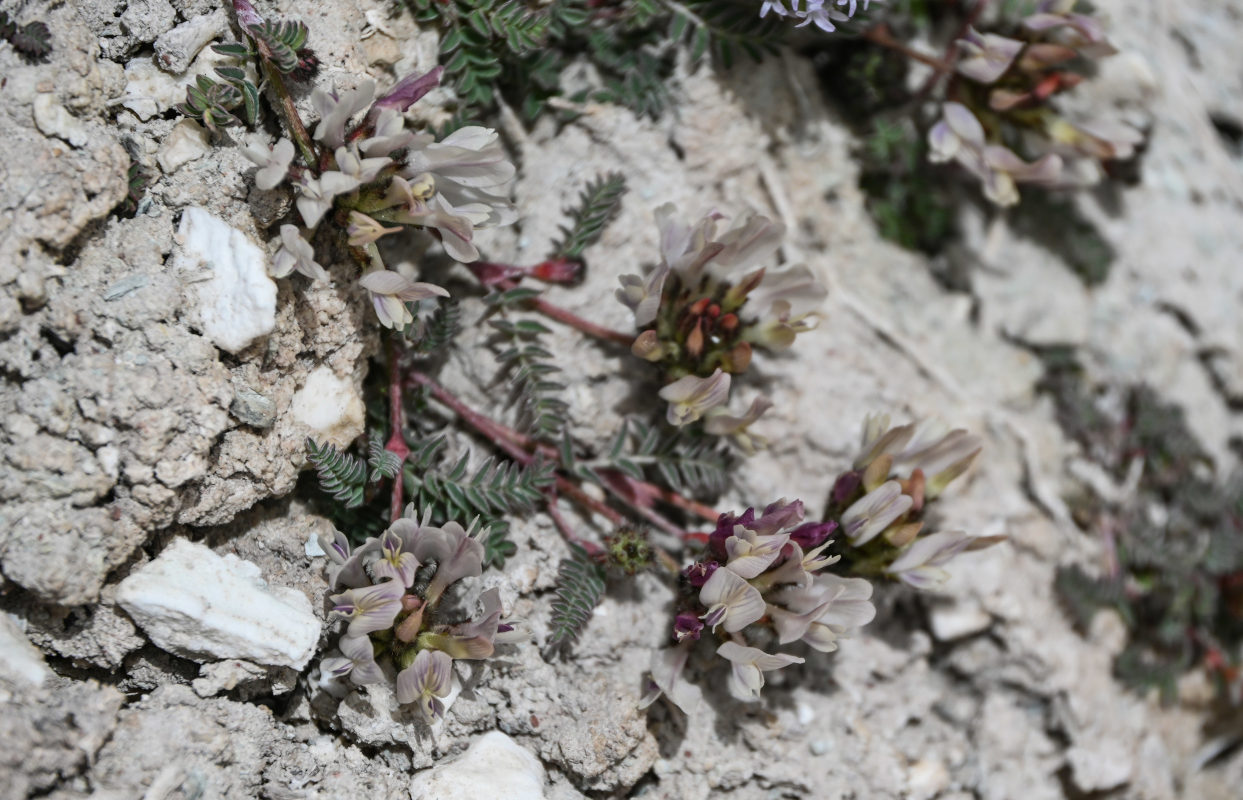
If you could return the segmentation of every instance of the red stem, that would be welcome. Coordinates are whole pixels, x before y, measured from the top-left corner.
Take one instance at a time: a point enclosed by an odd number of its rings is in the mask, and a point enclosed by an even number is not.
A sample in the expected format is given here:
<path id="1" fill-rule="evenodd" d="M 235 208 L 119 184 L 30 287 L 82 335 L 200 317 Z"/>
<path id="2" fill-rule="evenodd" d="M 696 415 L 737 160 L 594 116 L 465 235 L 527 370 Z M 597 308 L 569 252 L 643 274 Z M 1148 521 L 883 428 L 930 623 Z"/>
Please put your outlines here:
<path id="1" fill-rule="evenodd" d="M 572 327 L 590 336 L 630 348 L 633 343 L 635 336 L 596 324 L 546 300 L 541 296 L 535 296 L 526 301 L 532 309 L 550 318 Z M 496 284 L 502 291 L 509 291 L 519 286 L 516 280 L 503 280 Z"/>
<path id="2" fill-rule="evenodd" d="M 450 398 L 468 413 L 476 415 L 482 423 L 491 427 L 484 434 L 497 439 L 502 438 L 527 452 L 540 454 L 553 461 L 559 460 L 559 452 L 555 447 L 538 441 L 521 432 L 495 422 L 460 404 L 458 400 L 433 382 L 424 385 L 435 386 L 445 393 L 445 397 L 438 397 L 457 412 L 458 408 L 449 402 Z M 675 491 L 638 479 L 626 477 L 640 492 L 653 495 L 665 502 L 702 518 L 707 521 L 715 523 L 721 514 L 711 507 L 698 501 L 686 497 Z M 422 378 L 409 377 L 421 383 L 432 380 L 419 372 Z M 669 531 L 668 520 L 661 523 L 653 523 Z M 678 535 L 685 537 L 685 531 L 681 531 Z M 471 423 L 478 430 L 478 425 Z"/>
<path id="3" fill-rule="evenodd" d="M 389 348 L 390 436 L 385 446 L 387 450 L 399 456 L 403 465 L 410 452 L 405 440 L 402 401 L 402 383 L 399 369 L 398 345 L 390 340 Z M 390 509 L 391 521 L 395 522 L 401 516 L 403 504 L 403 489 L 404 479 L 401 466 L 393 481 Z"/>
<path id="4" fill-rule="evenodd" d="M 464 421 L 478 432 L 493 442 L 515 460 L 524 465 L 531 465 L 537 457 L 514 441 L 528 438 L 494 421 L 470 408 L 430 377 L 416 370 L 412 370 L 407 377 L 413 381 L 427 387 L 434 398 L 448 407 Z M 624 516 L 587 494 L 561 476 L 557 476 L 555 489 L 594 512 L 599 513 L 615 525 L 624 522 Z"/>
<path id="5" fill-rule="evenodd" d="M 604 551 L 599 545 L 579 537 L 562 514 L 557 504 L 557 494 L 551 489 L 547 494 L 546 511 L 562 535 L 566 540 L 583 548 L 588 554 L 597 559 L 603 559 L 605 555 Z"/>
<path id="6" fill-rule="evenodd" d="M 931 67 L 935 70 L 935 77 L 953 70 L 953 62 L 949 60 L 940 60 L 935 57 L 921 53 L 895 39 L 890 33 L 887 24 L 881 23 L 865 31 L 861 36 L 874 43 L 902 54 L 911 59 Z"/>
<path id="7" fill-rule="evenodd" d="M 550 318 L 571 326 L 586 334 L 602 340 L 609 341 L 630 348 L 634 341 L 634 336 L 593 323 L 565 309 L 548 302 L 541 297 L 534 297 L 530 302 L 534 310 Z"/>
<path id="8" fill-rule="evenodd" d="M 710 506 L 682 495 L 674 491 L 644 481 L 634 480 L 644 490 L 654 491 L 661 500 L 698 516 L 709 522 L 715 523 L 721 514 Z"/>
<path id="9" fill-rule="evenodd" d="M 434 398 L 449 408 L 471 427 L 494 443 L 519 463 L 530 466 L 539 455 L 556 460 L 556 449 L 539 443 L 522 433 L 496 422 L 472 409 L 429 376 L 413 369 L 407 375 L 408 379 L 428 388 Z M 557 475 L 555 490 L 587 509 L 603 516 L 613 525 L 620 525 L 626 519 L 619 512 L 593 497 L 563 476 Z M 691 538 L 691 534 L 675 525 L 653 509 L 637 505 L 606 484 L 605 489 L 637 514 L 663 530 L 681 539 Z M 654 487 L 662 495 L 674 493 Z M 715 521 L 718 515 L 712 511 L 709 519 Z M 690 500 L 682 499 L 686 504 L 699 505 Z M 700 508 L 710 511 L 705 505 Z"/>

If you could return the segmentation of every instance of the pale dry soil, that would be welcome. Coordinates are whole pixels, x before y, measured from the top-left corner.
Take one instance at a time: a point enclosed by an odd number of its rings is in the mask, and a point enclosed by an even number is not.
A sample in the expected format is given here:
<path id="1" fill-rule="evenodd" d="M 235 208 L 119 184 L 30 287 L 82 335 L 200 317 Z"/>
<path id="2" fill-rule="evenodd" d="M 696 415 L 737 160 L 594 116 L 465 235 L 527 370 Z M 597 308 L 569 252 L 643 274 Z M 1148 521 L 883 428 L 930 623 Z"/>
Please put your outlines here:
<path id="1" fill-rule="evenodd" d="M 162 650 L 117 603 L 118 583 L 181 538 L 256 566 L 271 596 L 296 591 L 323 618 L 322 560 L 307 556 L 306 540 L 331 526 L 294 493 L 308 434 L 344 443 L 363 432 L 359 389 L 380 337 L 347 264 L 331 265 L 332 284 L 280 280 L 267 333 L 231 353 L 210 336 L 200 308 L 203 266 L 184 259 L 176 231 L 187 208 L 203 208 L 267 255 L 290 197 L 256 190 L 233 140 L 214 147 L 170 110 L 190 76 L 211 70 L 214 56 L 183 43 L 224 31 L 225 16 L 213 0 L 81 0 L 26 4 L 18 19 L 45 19 L 56 44 L 47 64 L 27 65 L 0 43 L 0 186 L 0 703 L 0 795 L 7 798 L 324 798 L 409 796 L 411 778 L 496 729 L 535 759 L 514 758 L 549 798 L 640 796 L 655 798 L 1238 798 L 1243 755 L 1235 751 L 1201 768 L 1194 757 L 1207 739 L 1204 693 L 1189 680 L 1182 703 L 1167 709 L 1116 684 L 1109 666 L 1124 637 L 1117 621 L 1102 616 L 1087 637 L 1073 631 L 1050 593 L 1057 564 L 1098 562 L 1097 543 L 1072 525 L 1063 502 L 1077 455 L 1035 389 L 1042 365 L 1017 342 L 1074 345 L 1096 381 L 1147 382 L 1183 409 L 1224 476 L 1236 465 L 1231 441 L 1243 431 L 1243 270 L 1243 159 L 1212 122 L 1242 123 L 1243 77 L 1237 66 L 1243 18 L 1236 3 L 1102 0 L 1122 51 L 1085 90 L 1084 106 L 1151 127 L 1141 182 L 1104 202 L 1092 195 L 1077 201 L 1120 254 L 1106 283 L 1089 291 L 1051 251 L 1015 235 L 1005 220 L 967 219 L 970 292 L 940 289 L 923 259 L 880 240 L 864 209 L 843 111 L 827 107 L 809 63 L 791 54 L 726 74 L 680 71 L 670 112 L 655 122 L 611 106 L 591 106 L 571 125 L 501 123 L 520 171 L 514 192 L 523 222 L 484 238 L 493 258 L 528 264 L 542 259 L 572 198 L 595 173 L 620 169 L 631 187 L 618 220 L 590 252 L 586 284 L 549 293 L 556 302 L 621 329 L 629 314 L 610 297 L 618 276 L 656 260 L 655 206 L 671 200 L 689 213 L 758 211 L 780 218 L 791 231 L 782 258 L 809 264 L 831 288 L 822 325 L 785 355 L 760 361 L 742 402 L 761 387 L 777 404 L 762 426 L 772 446 L 741 466 L 721 510 L 795 496 L 820 511 L 832 477 L 850 461 L 864 414 L 938 415 L 986 436 L 981 463 L 939 506 L 939 524 L 1010 536 L 1008 544 L 963 558 L 943 592 L 921 599 L 889 586 L 878 591 L 879 620 L 833 653 L 775 677 L 760 706 L 739 706 L 713 685 L 696 717 L 635 709 L 651 650 L 662 645 L 672 590 L 651 575 L 612 590 L 570 658 L 548 659 L 541 650 L 563 540 L 541 516 L 515 525 L 518 556 L 477 583 L 500 588 L 505 606 L 532 622 L 536 639 L 471 672 L 444 725 L 431 731 L 378 688 L 337 699 L 318 690 L 313 671 Z M 262 10 L 302 16 L 324 66 L 320 80 L 346 86 L 433 66 L 437 41 L 379 0 L 278 0 Z M 651 389 L 635 359 L 559 328 L 550 339 L 565 368 L 575 435 L 602 444 Z M 470 329 L 442 371 L 445 382 L 475 405 L 505 416 L 484 332 Z M 109 215 L 126 193 L 127 151 L 154 176 L 136 218 Z M 440 120 L 452 98 L 438 90 L 411 115 L 416 123 Z M 306 398 L 326 391 L 336 412 L 326 415 Z M 462 271 L 435 275 L 465 292 Z"/>

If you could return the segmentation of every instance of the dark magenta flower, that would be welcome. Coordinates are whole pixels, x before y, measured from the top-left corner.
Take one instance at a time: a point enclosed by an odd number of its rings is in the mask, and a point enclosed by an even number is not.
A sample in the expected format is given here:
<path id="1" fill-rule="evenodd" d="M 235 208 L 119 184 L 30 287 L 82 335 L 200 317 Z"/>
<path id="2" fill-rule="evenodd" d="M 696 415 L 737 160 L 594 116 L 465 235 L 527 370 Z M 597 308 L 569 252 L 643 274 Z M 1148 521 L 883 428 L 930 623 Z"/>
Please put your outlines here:
<path id="1" fill-rule="evenodd" d="M 697 588 L 701 588 L 716 570 L 719 566 L 719 563 L 715 561 L 703 561 L 692 564 L 684 569 L 682 574 L 693 587 Z"/>
<path id="2" fill-rule="evenodd" d="M 716 560 L 723 561 L 728 560 L 728 554 L 726 550 L 725 543 L 729 537 L 734 535 L 734 526 L 739 525 L 750 528 L 755 522 L 755 515 L 754 508 L 748 508 L 742 515 L 736 516 L 731 513 L 723 513 L 718 519 L 716 528 L 708 539 L 708 550 Z"/>
<path id="3" fill-rule="evenodd" d="M 693 611 L 683 611 L 676 616 L 674 628 L 674 639 L 679 643 L 688 639 L 699 640 L 704 624 Z"/>
<path id="4" fill-rule="evenodd" d="M 838 526 L 837 522 L 830 520 L 823 522 L 807 522 L 794 529 L 790 534 L 790 540 L 798 544 L 805 551 L 811 550 L 826 542 Z"/>
<path id="5" fill-rule="evenodd" d="M 851 471 L 841 475 L 834 484 L 831 494 L 832 503 L 844 506 L 854 495 L 862 483 L 862 473 L 857 471 Z"/>

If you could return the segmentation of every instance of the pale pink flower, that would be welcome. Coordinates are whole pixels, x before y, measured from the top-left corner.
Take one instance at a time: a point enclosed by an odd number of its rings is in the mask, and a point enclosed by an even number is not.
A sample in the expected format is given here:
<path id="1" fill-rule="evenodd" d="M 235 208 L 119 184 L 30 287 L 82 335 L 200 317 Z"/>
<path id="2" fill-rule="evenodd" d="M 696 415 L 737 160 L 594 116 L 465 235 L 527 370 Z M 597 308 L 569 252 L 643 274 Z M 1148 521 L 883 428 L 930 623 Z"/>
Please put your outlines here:
<path id="1" fill-rule="evenodd" d="M 255 185 L 262 190 L 272 190 L 284 181 L 295 154 L 293 143 L 287 139 L 280 138 L 271 149 L 257 142 L 253 142 L 242 147 L 241 152 L 248 159 L 260 167 L 255 176 Z"/>
<path id="2" fill-rule="evenodd" d="M 282 246 L 274 257 L 270 273 L 275 278 L 285 277 L 295 270 L 314 280 L 329 281 L 329 276 L 325 269 L 314 260 L 314 251 L 310 243 L 305 240 L 296 226 L 286 224 L 281 226 L 280 235 Z"/>
<path id="3" fill-rule="evenodd" d="M 332 612 L 349 620 L 348 636 L 360 636 L 391 627 L 402 606 L 400 601 L 405 589 L 399 581 L 387 580 L 373 586 L 351 589 L 330 598 L 334 605 Z"/>
<path id="4" fill-rule="evenodd" d="M 448 292 L 435 284 L 411 281 L 399 273 L 388 270 L 376 270 L 366 274 L 359 280 L 359 284 L 370 292 L 376 313 L 383 326 L 400 330 L 413 322 L 413 316 L 407 306 L 408 302 L 426 299 L 437 296 L 448 296 Z"/>
<path id="5" fill-rule="evenodd" d="M 717 654 L 730 661 L 732 665 L 728 686 L 732 696 L 741 701 L 759 700 L 760 692 L 765 683 L 764 672 L 777 670 L 793 664 L 804 663 L 803 658 L 785 654 L 769 654 L 757 648 L 741 645 L 733 641 L 726 641 L 718 647 Z"/>
<path id="6" fill-rule="evenodd" d="M 342 655 L 338 657 L 329 657 L 322 660 L 320 668 L 322 673 L 336 677 L 343 677 L 348 674 L 354 684 L 361 685 L 380 682 L 384 679 L 383 672 L 375 660 L 374 649 L 368 635 L 357 636 L 343 635 L 337 643 Z"/>
<path id="7" fill-rule="evenodd" d="M 396 684 L 396 694 L 399 704 L 416 703 L 429 722 L 443 718 L 446 709 L 442 698 L 447 697 L 452 690 L 452 658 L 445 653 L 437 650 L 420 650 L 415 657 L 413 663 L 398 674 Z"/>
<path id="8" fill-rule="evenodd" d="M 758 449 L 766 444 L 766 438 L 750 432 L 749 427 L 773 406 L 766 397 L 760 396 L 755 398 L 746 412 L 741 416 L 734 416 L 722 410 L 713 409 L 705 415 L 704 431 L 710 435 L 727 436 L 741 449 L 748 454 L 753 454 Z"/>
<path id="9" fill-rule="evenodd" d="M 724 405 L 728 398 L 731 379 L 730 375 L 717 368 L 709 378 L 702 378 L 692 375 L 685 376 L 667 385 L 660 390 L 659 396 L 669 403 L 667 411 L 667 419 L 670 424 L 680 426 L 691 423 L 701 418 L 706 411 Z"/>
<path id="10" fill-rule="evenodd" d="M 706 625 L 714 629 L 722 625 L 727 633 L 733 633 L 762 618 L 765 611 L 765 603 L 759 591 L 730 569 L 718 568 L 700 590 L 699 601 L 708 611 L 702 617 Z"/>
<path id="11" fill-rule="evenodd" d="M 1025 45 L 1023 41 L 1013 39 L 989 33 L 980 33 L 973 28 L 968 28 L 966 35 L 957 41 L 961 55 L 957 71 L 971 80 L 986 84 L 991 84 L 998 80 L 1010 67 Z"/>
<path id="12" fill-rule="evenodd" d="M 370 106 L 374 97 L 375 82 L 369 79 L 362 82 L 356 89 L 339 92 L 329 92 L 317 87 L 312 90 L 311 99 L 312 104 L 320 114 L 321 118 L 314 131 L 313 137 L 331 148 L 338 148 L 344 144 L 347 123 L 358 113 Z"/>
<path id="13" fill-rule="evenodd" d="M 891 480 L 869 492 L 853 504 L 842 514 L 841 521 L 843 532 L 855 547 L 860 547 L 884 531 L 891 524 L 908 511 L 913 503 L 912 497 L 902 493 L 901 484 L 896 480 Z"/>

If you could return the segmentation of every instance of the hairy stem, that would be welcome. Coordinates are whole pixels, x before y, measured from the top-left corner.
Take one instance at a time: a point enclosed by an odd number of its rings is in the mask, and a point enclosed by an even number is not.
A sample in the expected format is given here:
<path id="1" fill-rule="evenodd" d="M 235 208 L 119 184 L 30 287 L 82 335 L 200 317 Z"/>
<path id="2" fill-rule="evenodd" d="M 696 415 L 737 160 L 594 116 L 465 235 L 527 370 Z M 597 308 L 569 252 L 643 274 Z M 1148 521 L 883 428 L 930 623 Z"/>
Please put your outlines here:
<path id="1" fill-rule="evenodd" d="M 278 107 L 290 133 L 303 159 L 312 171 L 318 172 L 320 165 L 314 144 L 298 112 L 281 74 L 261 52 L 260 59 L 265 78 L 280 102 Z"/>
<path id="2" fill-rule="evenodd" d="M 944 76 L 952 73 L 957 60 L 959 49 L 958 41 L 964 37 L 990 4 L 991 0 L 979 0 L 967 15 L 957 32 L 951 40 L 943 56 L 942 61 L 949 66 L 949 70 L 938 70 L 929 77 L 916 96 L 920 98 L 926 97 Z"/>
<path id="3" fill-rule="evenodd" d="M 567 541 L 576 544 L 596 560 L 602 560 L 605 556 L 604 550 L 598 545 L 582 538 L 577 535 L 567 521 L 557 505 L 557 496 L 555 491 L 549 491 L 547 495 L 546 511 L 561 534 Z"/>
<path id="4" fill-rule="evenodd" d="M 473 423 L 472 427 L 497 441 L 503 439 L 509 444 L 527 453 L 540 455 L 550 461 L 557 461 L 561 457 L 556 447 L 540 442 L 525 434 L 482 416 L 462 405 L 463 409 L 476 416 L 489 428 L 485 431 Z M 646 481 L 627 476 L 626 480 L 641 494 L 655 496 L 667 503 L 715 524 L 721 514 L 711 507 L 687 497 L 671 489 L 661 487 Z M 636 504 L 614 489 L 606 485 L 605 489 L 654 525 L 681 538 L 687 538 L 687 532 L 673 524 L 653 510 Z M 508 454 L 514 452 L 503 446 Z M 433 383 L 424 385 L 439 386 Z"/>

